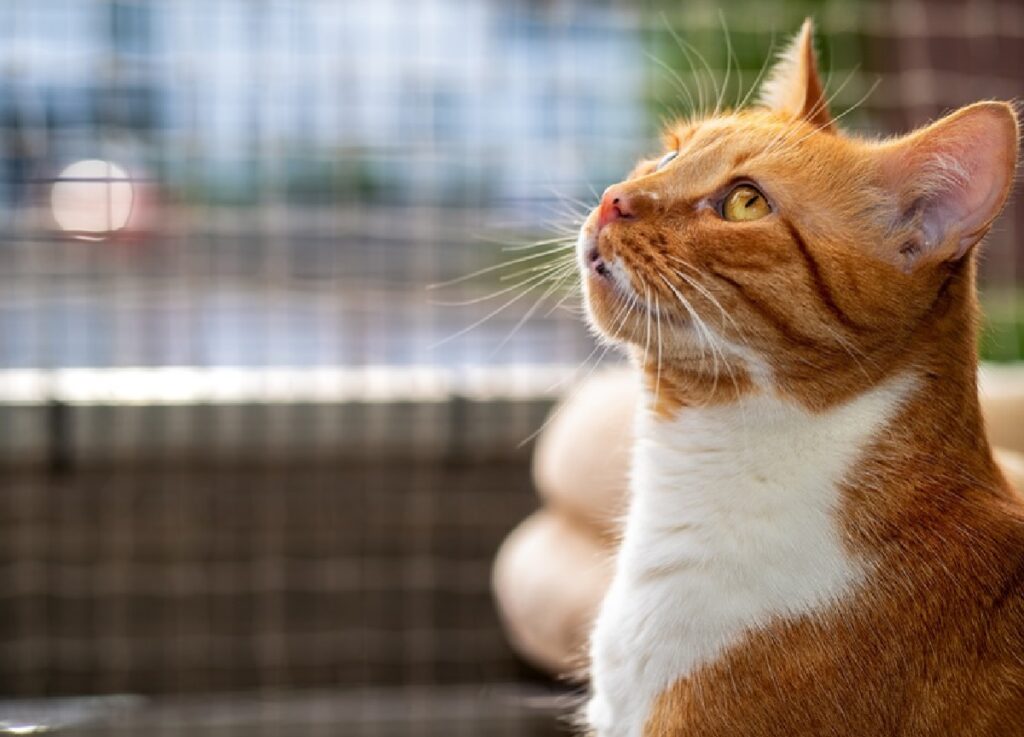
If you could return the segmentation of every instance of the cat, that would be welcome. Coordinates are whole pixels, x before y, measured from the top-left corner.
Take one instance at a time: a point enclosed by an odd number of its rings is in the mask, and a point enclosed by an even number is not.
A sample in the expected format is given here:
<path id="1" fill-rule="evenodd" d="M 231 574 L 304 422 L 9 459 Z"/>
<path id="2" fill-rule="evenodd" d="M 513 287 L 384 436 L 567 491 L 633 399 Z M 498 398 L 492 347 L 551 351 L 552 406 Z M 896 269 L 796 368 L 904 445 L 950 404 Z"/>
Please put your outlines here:
<path id="1" fill-rule="evenodd" d="M 644 386 L 632 459 L 631 496 L 613 579 L 591 634 L 591 694 L 582 719 L 596 737 L 1024 736 L 1024 505 L 998 471 L 986 439 L 977 398 L 975 258 L 979 245 L 1009 196 L 1015 173 L 1019 132 L 1015 108 L 1003 102 L 974 103 L 904 137 L 870 141 L 840 132 L 824 97 L 808 19 L 767 78 L 756 106 L 677 123 L 666 132 L 664 157 L 642 161 L 624 182 L 609 187 L 579 233 L 576 247 L 589 322 L 602 336 L 628 347 Z"/>

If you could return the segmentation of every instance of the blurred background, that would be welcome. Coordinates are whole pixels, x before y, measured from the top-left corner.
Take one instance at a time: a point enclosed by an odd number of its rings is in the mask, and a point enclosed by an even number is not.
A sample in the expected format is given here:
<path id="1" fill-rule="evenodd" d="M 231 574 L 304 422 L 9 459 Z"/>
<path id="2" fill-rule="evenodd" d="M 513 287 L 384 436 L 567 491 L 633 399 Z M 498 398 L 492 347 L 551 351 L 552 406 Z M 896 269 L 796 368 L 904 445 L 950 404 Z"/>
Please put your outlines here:
<path id="1" fill-rule="evenodd" d="M 565 234 L 606 185 L 621 178 L 638 156 L 658 152 L 658 128 L 688 108 L 686 93 L 726 83 L 728 37 L 735 55 L 723 99 L 744 95 L 770 56 L 810 13 L 819 27 L 819 53 L 843 126 L 873 136 L 903 131 L 977 98 L 1018 98 L 1024 89 L 1024 6 L 1015 0 L 616 2 L 607 0 L 4 0 L 0 10 L 0 577 L 0 729 L 50 728 L 77 734 L 558 735 L 567 691 L 519 663 L 506 643 L 489 592 L 490 564 L 502 537 L 536 505 L 529 473 L 530 442 L 553 402 L 603 358 L 579 320 L 571 273 L 555 284 L 535 279 L 554 249 L 541 241 Z M 981 271 L 988 317 L 981 351 L 989 361 L 1015 361 L 1024 354 L 1022 207 L 1016 198 L 988 239 Z"/>

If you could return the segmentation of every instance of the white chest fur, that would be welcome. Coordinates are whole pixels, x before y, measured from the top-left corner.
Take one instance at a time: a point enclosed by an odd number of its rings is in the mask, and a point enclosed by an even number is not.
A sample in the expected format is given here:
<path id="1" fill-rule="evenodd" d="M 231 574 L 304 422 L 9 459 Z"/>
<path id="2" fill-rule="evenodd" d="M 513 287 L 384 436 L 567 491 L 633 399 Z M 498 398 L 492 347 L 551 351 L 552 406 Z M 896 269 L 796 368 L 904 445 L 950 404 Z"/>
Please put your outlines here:
<path id="1" fill-rule="evenodd" d="M 637 442 L 634 451 L 631 504 L 613 583 L 602 606 L 591 640 L 592 697 L 585 716 L 598 737 L 639 737 L 654 698 L 675 681 L 714 659 L 747 632 L 775 618 L 794 616 L 825 607 L 850 592 L 866 574 L 867 566 L 844 549 L 838 527 L 839 484 L 859 454 L 883 427 L 913 383 L 908 378 L 888 382 L 842 406 L 817 415 L 775 398 L 760 395 L 726 406 L 686 410 L 671 421 L 659 420 L 643 409 L 637 419 Z"/>

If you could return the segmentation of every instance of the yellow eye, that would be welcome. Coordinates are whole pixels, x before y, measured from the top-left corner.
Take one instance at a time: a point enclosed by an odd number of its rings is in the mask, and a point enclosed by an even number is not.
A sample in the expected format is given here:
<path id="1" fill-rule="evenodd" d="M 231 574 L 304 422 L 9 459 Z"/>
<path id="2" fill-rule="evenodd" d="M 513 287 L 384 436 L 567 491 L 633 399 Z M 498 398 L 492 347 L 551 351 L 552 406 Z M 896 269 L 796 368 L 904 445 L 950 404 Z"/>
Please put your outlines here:
<path id="1" fill-rule="evenodd" d="M 771 209 L 762 193 L 751 185 L 741 184 L 733 189 L 724 200 L 722 207 L 722 215 L 725 220 L 739 222 L 757 220 L 769 214 Z"/>

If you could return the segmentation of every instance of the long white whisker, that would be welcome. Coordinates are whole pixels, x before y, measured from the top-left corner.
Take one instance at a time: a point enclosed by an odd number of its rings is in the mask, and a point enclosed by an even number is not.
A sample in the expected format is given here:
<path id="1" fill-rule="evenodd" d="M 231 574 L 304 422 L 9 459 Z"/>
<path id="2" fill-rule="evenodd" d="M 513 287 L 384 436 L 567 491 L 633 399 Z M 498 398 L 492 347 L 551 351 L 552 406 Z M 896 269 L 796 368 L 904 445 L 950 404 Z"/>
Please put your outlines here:
<path id="1" fill-rule="evenodd" d="M 646 334 L 645 341 L 643 363 L 643 369 L 646 370 L 647 365 L 649 358 L 649 353 L 651 338 L 651 326 L 650 291 L 645 284 L 644 302 L 645 304 L 645 330 Z"/>
<path id="2" fill-rule="evenodd" d="M 461 283 L 473 278 L 518 264 L 541 258 L 548 257 L 551 253 L 545 250 L 544 252 L 531 254 L 477 270 L 468 274 L 449 280 L 428 285 L 427 289 L 434 290 Z"/>
<path id="3" fill-rule="evenodd" d="M 552 247 L 556 249 L 574 247 L 576 243 L 576 235 L 572 234 L 533 242 L 524 244 L 509 244 L 503 245 L 502 250 L 506 252 L 512 252 L 530 250 L 541 247 Z"/>
<path id="4" fill-rule="evenodd" d="M 780 150 L 784 153 L 794 149 L 800 144 L 812 136 L 833 125 L 860 106 L 876 89 L 881 80 L 876 78 L 876 81 L 856 103 L 841 114 L 816 127 L 812 130 L 794 141 L 789 141 L 787 136 L 782 137 L 766 149 L 765 153 L 773 152 L 782 142 L 788 145 Z M 824 103 L 825 107 L 838 95 L 850 80 L 858 67 L 854 68 L 840 86 Z"/>
<path id="5" fill-rule="evenodd" d="M 615 343 L 609 340 L 604 346 L 598 344 L 573 373 L 573 378 L 591 357 L 602 347 L 604 347 L 597 359 L 582 378 L 574 382 L 577 388 L 584 386 L 586 381 L 600 364 Z M 517 447 L 522 447 L 534 439 L 550 425 L 560 414 L 569 403 L 567 398 L 560 404 L 538 428 L 520 442 Z M 618 309 L 613 319 L 616 326 L 613 333 L 618 331 L 628 318 L 631 305 L 628 300 L 623 300 L 623 304 Z M 571 377 L 567 377 L 551 386 L 552 392 Z"/>
<path id="6" fill-rule="evenodd" d="M 722 306 L 716 298 L 702 285 L 694 279 L 681 272 L 673 272 L 708 299 L 721 313 L 725 319 L 727 319 L 737 332 L 737 337 L 745 343 L 747 342 L 742 331 L 739 326 L 732 317 Z M 724 352 L 719 345 L 714 345 L 715 349 L 719 352 L 726 370 L 729 374 L 730 378 L 737 393 L 740 391 L 738 381 L 733 371 L 730 363 L 726 358 Z"/>
<path id="7" fill-rule="evenodd" d="M 843 90 L 851 80 L 859 67 L 859 63 L 849 72 L 844 80 L 832 94 L 819 99 L 805 117 L 811 120 L 821 109 L 827 109 L 829 105 Z M 763 150 L 762 155 L 773 152 L 783 144 L 788 144 L 790 136 L 796 135 L 797 131 L 785 129 Z M 829 120 L 814 129 L 807 137 L 816 133 L 833 124 L 836 120 Z M 801 139 L 782 151 L 791 150 L 805 138 Z M 828 77 L 825 84 L 827 88 L 834 70 L 830 69 Z"/>
<path id="8" fill-rule="evenodd" d="M 866 101 L 879 85 L 882 81 L 881 78 L 877 78 L 870 88 L 852 105 L 843 112 L 832 119 L 832 122 L 835 123 L 842 119 L 847 115 L 856 110 Z M 814 131 L 796 143 L 798 144 L 818 131 Z"/>
<path id="9" fill-rule="evenodd" d="M 673 284 L 663 275 L 659 274 L 658 276 L 675 295 L 677 299 L 687 312 L 697 328 L 702 342 L 705 338 L 703 331 L 703 324 L 696 312 L 685 298 Z M 701 358 L 701 369 L 703 372 L 704 362 L 704 355 L 702 351 Z"/>
<path id="10" fill-rule="evenodd" d="M 454 301 L 431 301 L 432 304 L 449 307 L 460 307 L 483 303 L 497 298 L 535 282 L 543 282 L 557 275 L 563 275 L 557 266 L 547 271 L 533 275 L 516 283 L 480 297 Z M 573 264 L 561 266 L 567 270 Z"/>
<path id="11" fill-rule="evenodd" d="M 598 363 L 614 344 L 612 341 L 603 341 L 597 343 L 594 348 L 577 366 L 572 375 L 577 374 L 598 351 L 602 351 L 598 359 Z M 629 300 L 623 298 L 622 302 L 615 307 L 615 313 L 612 319 L 612 323 L 616 326 L 616 330 L 624 324 L 631 304 Z M 550 392 L 554 391 L 568 380 L 564 379 L 551 386 L 548 390 Z"/>
<path id="12" fill-rule="evenodd" d="M 739 109 L 745 108 L 752 94 L 758 89 L 764 75 L 768 68 L 770 62 L 774 53 L 774 48 L 775 40 L 773 31 L 768 52 L 756 78 L 737 107 Z"/>
<path id="13" fill-rule="evenodd" d="M 562 253 L 553 258 L 551 262 L 532 266 L 518 270 L 512 273 L 502 275 L 498 277 L 498 282 L 506 282 L 527 275 L 541 273 L 549 273 L 560 270 L 566 267 L 575 265 L 575 255 L 571 253 Z"/>
<path id="14" fill-rule="evenodd" d="M 722 315 L 732 326 L 736 331 L 741 340 L 745 340 L 743 331 L 735 320 L 725 309 L 714 295 L 698 281 L 682 272 L 673 270 L 673 273 L 685 281 L 716 307 Z M 694 268 L 680 259 L 671 257 L 676 262 L 687 268 Z"/>
<path id="15" fill-rule="evenodd" d="M 703 80 L 697 70 L 690 54 L 673 28 L 665 12 L 661 11 L 661 19 L 664 26 L 676 43 L 678 47 L 685 57 L 690 68 L 691 75 L 697 85 L 699 107 L 694 111 L 699 115 L 706 115 L 706 105 Z"/>
<path id="16" fill-rule="evenodd" d="M 675 85 L 678 91 L 685 94 L 689 108 L 692 112 L 696 109 L 692 94 L 676 70 L 652 54 L 645 52 L 645 55 L 668 73 L 675 81 Z"/>
<path id="17" fill-rule="evenodd" d="M 654 295 L 655 303 L 655 313 L 657 329 L 657 354 L 658 360 L 657 364 L 655 390 L 655 405 L 656 407 L 659 399 L 662 365 L 662 359 L 663 343 L 662 338 L 660 301 L 655 291 Z"/>
<path id="18" fill-rule="evenodd" d="M 594 205 L 585 202 L 577 198 L 565 194 L 554 188 L 548 187 L 549 191 L 565 203 L 571 204 L 581 208 L 582 212 L 587 213 L 593 209 Z"/>
<path id="19" fill-rule="evenodd" d="M 743 93 L 743 77 L 742 66 L 738 57 L 731 43 L 723 11 L 720 8 L 719 12 L 721 22 L 726 33 L 726 37 L 728 44 L 728 49 L 730 57 L 735 61 L 737 76 L 736 94 L 733 101 L 733 109 L 738 110 L 740 106 L 739 103 L 740 98 Z"/>
<path id="20" fill-rule="evenodd" d="M 556 311 L 564 306 L 565 302 L 574 297 L 579 295 L 579 288 L 572 288 L 552 306 L 544 315 L 544 317 L 548 317 Z M 570 278 L 567 275 L 562 281 L 558 283 L 559 288 L 566 286 L 564 282 Z"/>
<path id="21" fill-rule="evenodd" d="M 518 302 L 539 287 L 544 284 L 543 279 L 534 284 L 483 317 L 475 321 L 469 325 L 453 334 L 431 345 L 428 349 L 433 350 L 443 345 L 464 335 L 500 313 L 512 305 Z"/>
<path id="22" fill-rule="evenodd" d="M 706 72 L 712 84 L 716 100 L 721 97 L 717 81 L 715 78 L 714 73 L 703 54 L 692 44 L 679 37 L 674 30 L 670 28 L 670 32 L 685 54 L 686 52 L 683 46 L 688 47 L 698 59 Z M 717 103 L 714 113 L 716 116 L 720 110 Z"/>
<path id="23" fill-rule="evenodd" d="M 837 343 L 851 358 L 857 365 L 862 374 L 870 381 L 871 376 L 858 356 L 862 357 L 877 368 L 878 364 L 865 353 L 852 344 L 842 335 L 836 330 L 827 325 L 822 324 L 822 327 L 831 334 Z"/>
<path id="24" fill-rule="evenodd" d="M 733 51 L 723 12 L 719 8 L 719 17 L 725 38 L 727 50 L 727 56 L 726 73 L 716 103 L 716 107 L 715 111 L 716 115 L 720 112 L 722 103 L 724 99 L 731 76 L 732 60 L 732 55 Z"/>
<path id="25" fill-rule="evenodd" d="M 548 317 L 557 310 L 569 299 L 579 294 L 581 290 L 578 280 L 574 278 L 576 275 L 577 269 L 574 261 L 572 268 L 568 269 L 555 279 L 555 285 L 557 289 L 562 289 L 568 284 L 569 288 L 565 295 L 556 301 L 554 305 L 545 312 L 544 317 Z"/>
<path id="26" fill-rule="evenodd" d="M 719 358 L 715 343 L 710 331 L 706 325 L 689 302 L 675 286 L 663 275 L 659 274 L 659 276 L 666 285 L 673 293 L 690 316 L 702 337 L 707 342 L 712 354 L 713 364 L 712 371 L 714 375 L 712 390 L 712 395 L 717 388 L 719 362 Z M 701 365 L 703 369 L 703 352 Z"/>
<path id="27" fill-rule="evenodd" d="M 548 287 L 534 303 L 521 317 L 514 326 L 496 347 L 490 352 L 490 357 L 492 357 L 501 351 L 501 350 L 533 315 L 544 301 L 553 294 L 558 287 L 557 281 Z"/>

